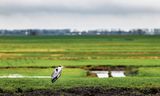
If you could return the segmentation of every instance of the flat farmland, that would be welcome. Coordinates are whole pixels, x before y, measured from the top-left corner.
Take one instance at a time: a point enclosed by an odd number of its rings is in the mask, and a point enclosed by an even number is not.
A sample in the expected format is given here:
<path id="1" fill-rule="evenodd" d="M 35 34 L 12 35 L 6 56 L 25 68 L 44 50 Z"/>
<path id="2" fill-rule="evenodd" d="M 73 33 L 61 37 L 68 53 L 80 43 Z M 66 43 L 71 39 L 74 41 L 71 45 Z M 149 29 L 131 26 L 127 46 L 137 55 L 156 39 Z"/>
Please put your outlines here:
<path id="1" fill-rule="evenodd" d="M 1 37 L 0 40 L 0 66 L 52 66 L 56 66 L 60 64 L 69 66 L 84 65 L 84 66 L 89 65 L 113 65 L 118 66 L 116 65 L 133 66 L 159 66 L 160 54 L 160 46 L 159 42 L 160 42 L 159 36 L 60 36 L 54 37 Z"/>
<path id="2" fill-rule="evenodd" d="M 99 95 L 104 93 L 110 95 L 106 93 L 109 89 L 113 94 L 116 91 L 120 91 L 124 94 L 129 94 L 126 90 L 131 91 L 132 95 L 138 94 L 143 95 L 159 95 L 160 91 L 160 52 L 160 36 L 69 36 L 35 37 L 29 36 L 27 37 L 0 37 L 0 76 L 21 76 L 48 76 L 48 78 L 0 78 L 0 93 L 9 94 L 14 93 L 15 95 L 19 94 L 24 95 L 26 94 L 29 95 L 29 92 L 36 94 L 48 92 L 47 94 L 54 94 L 73 95 L 77 92 L 82 95 L 86 95 L 92 94 L 91 89 L 95 94 Z M 125 71 L 126 77 L 99 78 L 90 76 L 88 76 L 88 72 L 93 69 L 102 69 L 119 70 L 123 69 Z M 50 76 L 52 72 L 54 67 L 59 65 L 65 66 L 64 67 L 61 77 L 53 84 L 51 83 Z M 86 93 L 87 94 L 82 94 L 81 91 Z M 69 93 L 74 90 L 73 94 Z M 156 92 L 152 92 L 153 88 Z M 102 92 L 99 90 L 103 90 Z M 147 90 L 148 94 L 146 92 Z"/>

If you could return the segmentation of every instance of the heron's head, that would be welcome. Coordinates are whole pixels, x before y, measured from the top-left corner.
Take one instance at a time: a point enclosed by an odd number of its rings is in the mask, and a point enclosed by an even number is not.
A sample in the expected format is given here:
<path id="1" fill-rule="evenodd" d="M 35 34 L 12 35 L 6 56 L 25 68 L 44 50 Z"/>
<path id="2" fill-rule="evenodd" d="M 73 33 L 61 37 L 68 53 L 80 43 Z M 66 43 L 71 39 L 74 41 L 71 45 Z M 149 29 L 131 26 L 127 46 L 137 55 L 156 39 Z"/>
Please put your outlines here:
<path id="1" fill-rule="evenodd" d="M 61 66 L 57 66 L 63 68 L 63 66 L 59 65 Z"/>

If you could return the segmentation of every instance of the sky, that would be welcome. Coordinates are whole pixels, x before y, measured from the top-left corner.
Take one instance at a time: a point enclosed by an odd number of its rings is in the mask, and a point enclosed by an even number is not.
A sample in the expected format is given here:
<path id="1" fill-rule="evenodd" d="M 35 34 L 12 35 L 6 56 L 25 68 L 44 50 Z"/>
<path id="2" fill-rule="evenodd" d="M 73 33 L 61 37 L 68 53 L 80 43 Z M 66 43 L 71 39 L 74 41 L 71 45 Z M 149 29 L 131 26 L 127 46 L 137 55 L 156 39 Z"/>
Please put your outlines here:
<path id="1" fill-rule="evenodd" d="M 80 30 L 99 29 L 115 29 L 119 28 L 121 29 L 142 28 L 160 28 L 160 8 L 159 3 L 160 5 L 160 0 L 0 0 L 0 29 L 62 29 L 67 28 Z"/>

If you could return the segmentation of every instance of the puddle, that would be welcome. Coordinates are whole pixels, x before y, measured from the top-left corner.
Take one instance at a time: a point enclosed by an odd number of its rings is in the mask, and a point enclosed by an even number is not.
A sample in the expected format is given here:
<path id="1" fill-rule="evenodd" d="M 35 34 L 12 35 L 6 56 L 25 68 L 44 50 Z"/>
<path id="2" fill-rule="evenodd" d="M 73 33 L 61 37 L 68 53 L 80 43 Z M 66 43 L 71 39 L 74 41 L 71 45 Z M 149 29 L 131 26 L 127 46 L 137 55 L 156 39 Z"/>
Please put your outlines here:
<path id="1" fill-rule="evenodd" d="M 125 75 L 125 71 L 90 71 L 88 75 L 94 77 L 103 78 L 116 77 L 127 77 Z"/>
<path id="2" fill-rule="evenodd" d="M 87 76 L 92 77 L 104 78 L 115 77 L 122 77 L 131 76 L 137 74 L 137 68 L 136 67 L 132 67 L 118 66 L 88 66 L 83 69 L 88 70 L 87 72 Z"/>
<path id="3" fill-rule="evenodd" d="M 111 71 L 112 78 L 113 77 L 126 77 L 124 73 L 126 72 L 124 71 Z"/>
<path id="4" fill-rule="evenodd" d="M 51 76 L 25 76 L 18 74 L 11 74 L 7 76 L 0 76 L 0 78 L 51 78 Z"/>
<path id="5" fill-rule="evenodd" d="M 95 74 L 98 78 L 108 78 L 109 77 L 108 72 L 109 71 L 90 71 L 91 74 Z"/>

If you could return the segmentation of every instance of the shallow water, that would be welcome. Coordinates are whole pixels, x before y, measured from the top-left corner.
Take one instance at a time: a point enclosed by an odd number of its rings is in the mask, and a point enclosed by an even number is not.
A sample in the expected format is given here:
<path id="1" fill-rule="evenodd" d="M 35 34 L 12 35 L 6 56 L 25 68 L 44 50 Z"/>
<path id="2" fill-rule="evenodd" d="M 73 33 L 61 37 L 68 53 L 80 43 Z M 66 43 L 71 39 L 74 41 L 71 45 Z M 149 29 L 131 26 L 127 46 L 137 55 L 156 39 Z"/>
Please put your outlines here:
<path id="1" fill-rule="evenodd" d="M 98 78 L 109 78 L 109 71 L 90 71 L 91 73 L 95 73 L 96 74 Z M 111 76 L 114 77 L 126 77 L 124 73 L 124 71 L 111 71 Z"/>
<path id="2" fill-rule="evenodd" d="M 51 76 L 26 76 L 19 74 L 10 74 L 8 75 L 0 76 L 0 78 L 51 78 Z M 109 71 L 89 71 L 92 73 L 96 74 L 98 78 L 109 78 Z M 124 73 L 124 71 L 111 71 L 111 76 L 114 77 L 126 77 Z"/>
<path id="3" fill-rule="evenodd" d="M 95 73 L 96 74 L 98 78 L 108 78 L 109 77 L 108 72 L 109 71 L 91 71 L 91 73 Z"/>
<path id="4" fill-rule="evenodd" d="M 114 77 L 126 77 L 124 73 L 124 71 L 111 71 L 111 75 Z"/>
<path id="5" fill-rule="evenodd" d="M 51 76 L 25 76 L 18 74 L 11 74 L 7 76 L 0 76 L 0 78 L 51 78 Z"/>

